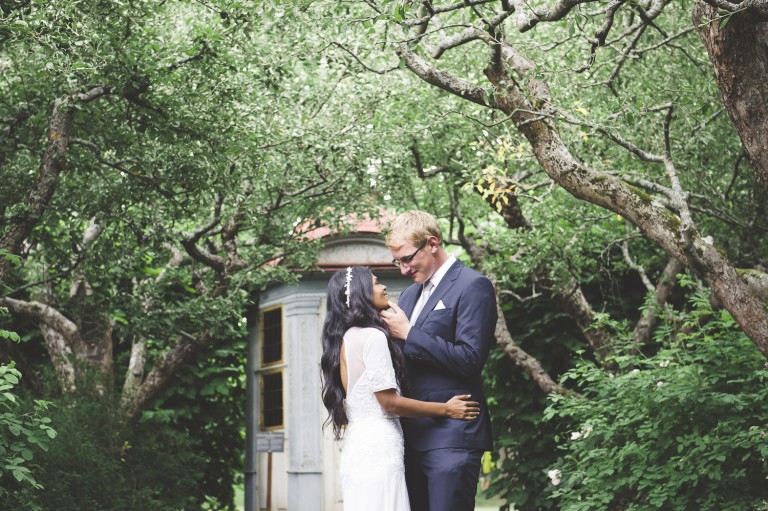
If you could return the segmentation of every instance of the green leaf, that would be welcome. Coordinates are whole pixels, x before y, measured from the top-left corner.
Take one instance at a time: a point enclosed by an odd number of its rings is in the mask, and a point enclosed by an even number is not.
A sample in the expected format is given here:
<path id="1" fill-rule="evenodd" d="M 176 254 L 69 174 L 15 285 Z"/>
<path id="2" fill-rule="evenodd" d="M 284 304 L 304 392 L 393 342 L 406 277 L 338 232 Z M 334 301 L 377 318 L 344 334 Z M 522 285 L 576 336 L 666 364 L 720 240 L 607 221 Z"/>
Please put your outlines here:
<path id="1" fill-rule="evenodd" d="M 16 480 L 20 482 L 28 478 L 28 474 L 31 472 L 25 467 L 13 467 L 11 470 L 13 475 L 16 479 Z"/>
<path id="2" fill-rule="evenodd" d="M 406 7 L 404 1 L 400 0 L 395 4 L 394 15 L 396 21 L 404 21 L 406 14 Z"/>

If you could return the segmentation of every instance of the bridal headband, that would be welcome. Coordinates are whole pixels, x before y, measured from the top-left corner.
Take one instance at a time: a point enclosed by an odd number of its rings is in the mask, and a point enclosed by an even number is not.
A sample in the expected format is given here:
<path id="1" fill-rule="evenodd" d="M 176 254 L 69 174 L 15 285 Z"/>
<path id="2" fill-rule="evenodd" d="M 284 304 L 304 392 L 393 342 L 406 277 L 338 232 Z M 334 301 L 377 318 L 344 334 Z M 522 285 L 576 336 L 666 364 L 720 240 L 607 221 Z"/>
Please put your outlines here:
<path id="1" fill-rule="evenodd" d="M 350 285 L 352 278 L 352 268 L 353 267 L 349 266 L 346 271 L 346 282 L 345 286 L 346 304 L 349 309 L 350 306 Z"/>

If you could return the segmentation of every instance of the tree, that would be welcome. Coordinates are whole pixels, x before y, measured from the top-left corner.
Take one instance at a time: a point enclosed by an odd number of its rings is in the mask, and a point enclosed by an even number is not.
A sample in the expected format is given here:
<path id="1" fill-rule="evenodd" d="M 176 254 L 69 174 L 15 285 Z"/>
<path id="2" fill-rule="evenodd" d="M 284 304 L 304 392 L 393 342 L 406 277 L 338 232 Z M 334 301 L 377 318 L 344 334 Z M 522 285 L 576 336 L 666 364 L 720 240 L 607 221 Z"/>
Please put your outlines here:
<path id="1" fill-rule="evenodd" d="M 678 6 L 659 1 L 645 5 L 616 2 L 588 13 L 579 2 L 560 2 L 551 7 L 538 7 L 516 2 L 475 2 L 436 5 L 431 2 L 367 2 L 355 16 L 360 25 L 374 27 L 378 44 L 384 45 L 419 79 L 467 102 L 499 112 L 504 117 L 491 119 L 490 124 L 507 123 L 526 139 L 541 169 L 560 186 L 578 198 L 619 214 L 667 253 L 705 280 L 720 303 L 732 314 L 762 353 L 768 357 L 768 314 L 766 310 L 765 273 L 760 269 L 761 257 L 742 260 L 734 253 L 729 258 L 702 228 L 711 216 L 731 219 L 730 212 L 695 204 L 702 191 L 687 192 L 698 183 L 681 175 L 678 161 L 680 143 L 674 120 L 688 116 L 697 104 L 677 90 L 650 87 L 654 94 L 650 98 L 637 88 L 650 84 L 647 80 L 632 80 L 625 71 L 635 61 L 657 61 L 653 52 L 676 51 L 677 41 L 700 29 L 708 41 L 719 34 L 722 39 L 748 45 L 763 33 L 760 6 L 728 4 L 728 17 L 711 16 L 692 28 L 680 23 L 681 14 L 693 4 Z M 757 98 L 765 82 L 762 67 L 745 65 L 748 61 L 725 57 L 716 50 L 716 66 L 737 66 L 739 74 L 718 72 L 721 76 L 745 76 L 736 88 L 723 89 L 727 103 L 738 103 L 737 118 L 765 119 L 757 101 L 747 101 L 747 92 Z M 558 75 L 569 70 L 581 73 L 583 87 L 601 87 L 612 96 L 591 120 L 583 107 L 567 108 L 578 92 L 558 87 Z M 608 148 L 602 150 L 620 165 L 616 166 L 597 160 L 566 135 L 572 126 L 581 127 L 614 143 L 636 159 L 632 161 Z M 577 49 L 581 39 L 589 43 L 585 64 L 577 65 L 572 55 L 555 54 L 558 48 Z M 382 57 L 368 46 L 353 53 L 355 59 L 372 69 Z M 765 231 L 765 224 L 754 214 L 740 227 Z M 746 133 L 743 122 L 735 125 L 743 141 L 757 140 L 758 131 Z M 519 216 L 516 201 L 500 205 L 508 218 Z M 649 133 L 646 144 L 637 143 L 638 115 L 644 120 L 640 131 Z M 746 149 L 758 177 L 762 171 L 754 163 L 760 152 L 756 149 Z M 545 31 L 544 25 L 563 20 L 568 24 L 567 33 L 557 27 Z M 681 59 L 696 60 L 686 47 L 679 50 Z M 764 197 L 765 187 L 748 191 L 752 196 Z M 738 44 L 733 42 L 732 55 L 738 54 Z M 755 253 L 763 244 L 758 242 L 750 252 Z M 756 59 L 753 52 L 742 58 Z M 728 28 L 737 19 L 736 28 Z"/>
<path id="2" fill-rule="evenodd" d="M 252 16 L 275 14 L 276 6 L 266 4 L 262 13 L 231 5 L 141 2 L 113 13 L 105 3 L 82 8 L 78 3 L 20 4 L 5 11 L 3 52 L 8 56 L 28 53 L 32 57 L 16 65 L 5 86 L 4 179 L 2 250 L 23 258 L 22 268 L 0 267 L 6 290 L 0 301 L 17 317 L 33 318 L 39 325 L 63 391 L 76 392 L 79 379 L 97 372 L 99 392 L 110 396 L 116 363 L 112 353 L 129 353 L 121 392 L 126 413 L 136 418 L 186 365 L 218 339 L 237 335 L 240 315 L 262 284 L 273 279 L 293 278 L 287 268 L 309 264 L 313 245 L 302 242 L 300 218 L 334 222 L 333 203 L 359 185 L 365 162 L 356 152 L 354 136 L 341 142 L 332 135 L 345 128 L 350 136 L 359 128 L 344 121 L 359 107 L 342 103 L 327 75 L 344 78 L 344 70 L 326 66 L 318 71 L 312 40 L 299 47 L 294 39 L 280 36 L 276 23 L 251 30 Z M 26 172 L 40 151 L 37 177 Z M 335 117 L 317 114 L 333 108 Z"/>
<path id="3" fill-rule="evenodd" d="M 495 280 L 501 310 L 490 383 L 497 394 L 494 415 L 500 443 L 523 452 L 517 470 L 533 507 L 546 500 L 541 474 L 555 456 L 553 436 L 568 432 L 570 417 L 542 425 L 545 396 L 533 387 L 568 398 L 590 390 L 588 380 L 560 380 L 584 345 L 606 375 L 626 372 L 643 357 L 699 334 L 675 278 L 683 264 L 710 284 L 715 309 L 694 317 L 736 341 L 722 303 L 765 355 L 765 187 L 761 185 L 760 93 L 759 56 L 738 48 L 763 39 L 759 5 L 721 3 L 719 12 L 702 3 L 561 2 L 549 8 L 513 2 L 480 0 L 444 4 L 386 0 L 379 2 L 135 2 L 131 3 L 19 2 L 2 6 L 0 57 L 4 80 L 0 85 L 0 254 L 12 254 L 22 264 L 0 266 L 0 303 L 13 313 L 13 329 L 23 335 L 18 362 L 26 376 L 50 362 L 62 393 L 105 401 L 117 397 L 130 428 L 145 419 L 212 438 L 200 403 L 210 396 L 231 439 L 238 418 L 231 401 L 239 396 L 238 342 L 244 334 L 242 316 L 267 282 L 296 278 L 290 268 L 311 266 L 316 245 L 304 242 L 301 229 L 315 222 L 341 227 L 347 213 L 417 207 L 435 212 L 445 224 L 448 241 Z M 581 404 L 584 415 L 606 403 Z M 220 486 L 214 478 L 195 488 Z"/>
<path id="4" fill-rule="evenodd" d="M 741 401 L 740 389 L 711 387 L 696 397 L 680 378 L 639 404 L 664 357 L 681 360 L 680 374 L 712 374 L 713 382 L 728 382 L 730 374 L 754 370 L 754 358 L 732 321 L 733 301 L 720 311 L 723 273 L 738 281 L 736 286 L 752 294 L 753 312 L 764 318 L 765 298 L 759 282 L 765 268 L 765 190 L 754 173 L 745 172 L 747 157 L 725 109 L 705 53 L 689 20 L 694 3 L 597 4 L 562 2 L 536 11 L 542 23 L 525 21 L 534 4 L 483 2 L 359 2 L 357 8 L 325 5 L 314 14 L 349 31 L 331 36 L 330 54 L 379 76 L 397 75 L 405 85 L 377 124 L 386 134 L 399 125 L 402 133 L 391 138 L 396 149 L 381 159 L 381 189 L 399 207 L 420 207 L 441 217 L 449 240 L 463 246 L 467 258 L 495 279 L 506 324 L 500 319 L 497 340 L 501 349 L 492 356 L 486 376 L 501 470 L 493 487 L 520 509 L 590 509 L 554 489 L 546 475 L 567 455 L 562 476 L 576 495 L 593 495 L 573 467 L 590 477 L 605 472 L 591 502 L 610 496 L 611 478 L 621 481 L 620 501 L 605 500 L 619 509 L 662 507 L 684 509 L 706 502 L 726 503 L 732 493 L 716 484 L 697 502 L 696 491 L 705 489 L 709 476 L 692 479 L 685 446 L 671 438 L 655 446 L 644 436 L 641 451 L 648 454 L 649 469 L 674 462 L 684 476 L 666 479 L 649 494 L 646 481 L 632 474 L 647 467 L 641 461 L 620 465 L 621 474 L 583 448 L 567 440 L 582 429 L 590 415 L 637 416 L 637 407 L 651 411 L 665 405 L 681 422 L 665 420 L 665 427 L 693 436 L 719 421 L 738 421 L 740 430 L 761 436 L 764 408 L 749 417 L 729 409 L 701 407 L 694 413 L 710 418 L 700 426 L 687 420 L 689 406 L 668 397 L 685 395 L 704 404 L 710 392 L 722 392 L 724 401 Z M 630 452 L 633 424 L 619 422 L 594 436 L 597 443 L 611 434 L 611 453 Z M 712 305 L 706 306 L 678 283 L 691 268 L 708 282 Z M 748 367 L 706 354 L 707 342 L 724 343 L 751 360 Z M 749 472 L 762 454 L 752 435 L 736 471 Z M 712 434 L 700 440 L 705 450 L 743 441 Z M 753 502 L 765 492 L 752 480 L 744 482 L 743 499 Z M 729 472 L 727 462 L 711 459 L 705 463 L 712 474 Z M 765 356 L 765 336 L 752 329 L 751 344 Z M 760 394 L 744 387 L 745 401 L 760 402 Z M 716 263 L 704 269 L 694 256 Z M 641 424 L 653 432 L 653 414 Z M 703 241 L 708 248 L 689 254 Z M 588 398 L 568 397 L 569 389 Z M 644 376 L 632 380 L 633 368 Z M 403 184 L 408 174 L 419 179 Z"/>
<path id="5" fill-rule="evenodd" d="M 350 104 L 344 89 L 358 87 L 362 80 L 346 66 L 324 59 L 317 38 L 285 34 L 279 21 L 296 21 L 296 12 L 271 3 L 255 6 L 233 2 L 139 2 L 130 3 L 22 2 L 3 7 L 0 54 L 3 69 L 0 210 L 0 253 L 13 255 L 21 264 L 0 266 L 0 305 L 7 307 L 22 338 L 18 363 L 24 373 L 40 375 L 36 392 L 74 408 L 64 420 L 75 423 L 100 403 L 109 420 L 83 422 L 82 438 L 93 438 L 92 450 L 119 456 L 124 446 L 100 444 L 141 435 L 147 421 L 207 447 L 206 480 L 198 485 L 198 474 L 190 474 L 195 499 L 213 498 L 230 505 L 240 456 L 242 407 L 233 403 L 242 398 L 244 312 L 258 303 L 259 291 L 270 281 L 296 279 L 295 269 L 313 264 L 317 242 L 306 242 L 302 230 L 315 227 L 308 220 L 341 228 L 343 215 L 372 209 L 366 172 L 369 162 L 362 148 L 377 137 L 364 122 L 379 100 Z M 103 464 L 112 470 L 130 466 L 117 458 Z M 112 400 L 122 407 L 122 418 L 112 417 Z M 131 451 L 149 457 L 150 445 Z"/>

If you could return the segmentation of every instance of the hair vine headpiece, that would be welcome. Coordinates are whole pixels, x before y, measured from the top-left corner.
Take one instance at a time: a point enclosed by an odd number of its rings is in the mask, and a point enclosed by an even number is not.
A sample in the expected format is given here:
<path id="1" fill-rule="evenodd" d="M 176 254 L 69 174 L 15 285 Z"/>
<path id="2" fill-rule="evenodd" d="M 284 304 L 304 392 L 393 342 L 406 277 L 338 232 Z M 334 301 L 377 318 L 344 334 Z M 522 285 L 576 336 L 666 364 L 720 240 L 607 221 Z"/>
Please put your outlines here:
<path id="1" fill-rule="evenodd" d="M 346 282 L 345 286 L 346 304 L 349 309 L 350 306 L 350 285 L 352 278 L 352 268 L 353 267 L 349 266 L 346 271 Z"/>

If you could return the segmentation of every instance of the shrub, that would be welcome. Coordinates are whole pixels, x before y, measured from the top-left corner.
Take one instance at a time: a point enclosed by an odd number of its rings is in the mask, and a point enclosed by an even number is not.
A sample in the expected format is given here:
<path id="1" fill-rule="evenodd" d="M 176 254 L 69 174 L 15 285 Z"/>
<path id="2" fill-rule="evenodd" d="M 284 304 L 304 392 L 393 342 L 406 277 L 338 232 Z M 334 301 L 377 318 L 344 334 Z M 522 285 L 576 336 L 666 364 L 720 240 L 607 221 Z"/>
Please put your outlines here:
<path id="1" fill-rule="evenodd" d="M 693 299 L 693 311 L 684 316 L 681 332 L 674 333 L 670 326 L 660 329 L 656 337 L 662 348 L 652 356 L 632 355 L 617 356 L 616 360 L 623 371 L 615 375 L 586 361 L 565 375 L 564 380 L 573 380 L 583 389 L 584 399 L 552 396 L 545 417 L 560 423 L 564 421 L 579 425 L 569 434 L 557 439 L 563 457 L 548 469 L 552 497 L 563 511 L 636 510 L 700 510 L 737 511 L 764 509 L 768 498 L 768 368 L 765 359 L 726 311 L 712 311 L 705 297 L 698 292 Z"/>
<path id="2" fill-rule="evenodd" d="M 498 469 L 492 473 L 492 485 L 485 495 L 500 498 L 514 505 L 514 510 L 555 510 L 557 505 L 547 499 L 548 482 L 541 476 L 557 458 L 558 452 L 554 438 L 568 426 L 554 421 L 544 422 L 542 417 L 547 406 L 546 397 L 526 373 L 517 369 L 507 355 L 500 350 L 493 350 L 484 371 L 484 379 L 494 434 L 494 453 Z M 513 336 L 522 349 L 538 359 L 546 370 L 555 377 L 570 368 L 572 354 L 580 342 L 567 317 L 563 314 L 547 311 L 545 303 L 527 302 L 516 306 L 509 313 L 507 322 L 513 330 Z"/>
<path id="3" fill-rule="evenodd" d="M 26 406 L 13 391 L 22 376 L 12 365 L 0 365 L 0 499 L 5 499 L 7 495 L 24 487 L 42 488 L 34 475 L 38 465 L 33 464 L 36 450 L 47 451 L 50 440 L 56 436 L 56 432 L 49 426 L 50 418 L 42 416 L 50 403 L 43 401 L 35 401 L 29 411 L 25 411 Z"/>
<path id="4" fill-rule="evenodd" d="M 10 496 L 8 509 L 73 511 L 139 510 L 144 511 L 166 511 L 199 508 L 197 487 L 202 477 L 203 458 L 198 454 L 199 446 L 189 441 L 185 435 L 149 421 L 132 424 L 123 423 L 117 407 L 104 402 L 94 402 L 81 399 L 62 400 L 54 411 L 53 420 L 57 427 L 58 438 L 41 460 L 41 468 L 36 476 L 46 490 L 38 491 L 29 490 Z"/>
<path id="5" fill-rule="evenodd" d="M 22 376 L 12 362 L 10 365 L 0 364 L 0 502 L 13 492 L 17 492 L 22 488 L 42 488 L 34 476 L 38 465 L 33 464 L 36 450 L 47 451 L 51 439 L 55 438 L 57 432 L 49 426 L 51 420 L 44 415 L 50 403 L 40 400 L 34 401 L 30 407 L 19 398 L 15 390 Z M 15 333 L 0 328 L 0 339 L 8 339 L 17 343 L 20 337 Z M 0 308 L 0 317 L 8 315 L 7 308 Z"/>

